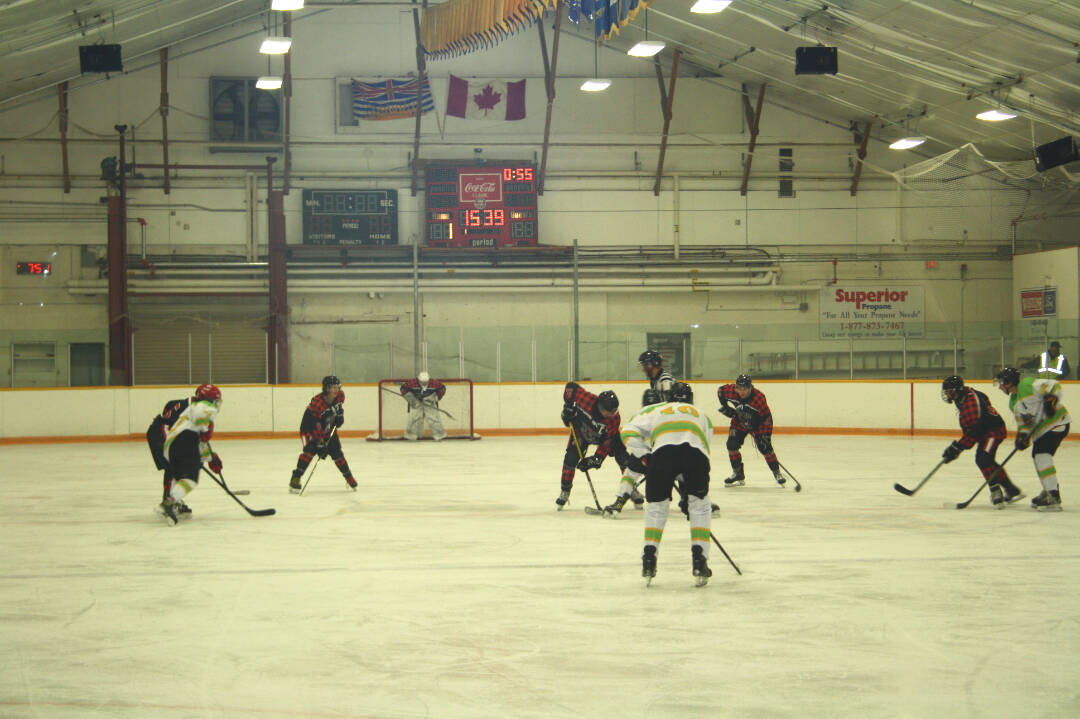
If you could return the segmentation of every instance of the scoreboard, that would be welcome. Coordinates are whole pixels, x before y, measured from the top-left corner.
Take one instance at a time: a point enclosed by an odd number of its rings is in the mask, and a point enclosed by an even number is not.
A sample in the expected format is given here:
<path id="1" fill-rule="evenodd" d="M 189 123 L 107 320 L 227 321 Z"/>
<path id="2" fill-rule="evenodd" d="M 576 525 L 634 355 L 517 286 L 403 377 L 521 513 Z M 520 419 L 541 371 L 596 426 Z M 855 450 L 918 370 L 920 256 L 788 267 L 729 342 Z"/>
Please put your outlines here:
<path id="1" fill-rule="evenodd" d="M 426 216 L 426 244 L 431 247 L 490 248 L 533 246 L 537 245 L 537 203 L 535 166 L 526 163 L 506 162 L 488 162 L 483 164 L 428 164 L 425 174 Z"/>
<path id="2" fill-rule="evenodd" d="M 303 243 L 314 245 L 398 245 L 398 203 L 397 190 L 302 190 Z"/>

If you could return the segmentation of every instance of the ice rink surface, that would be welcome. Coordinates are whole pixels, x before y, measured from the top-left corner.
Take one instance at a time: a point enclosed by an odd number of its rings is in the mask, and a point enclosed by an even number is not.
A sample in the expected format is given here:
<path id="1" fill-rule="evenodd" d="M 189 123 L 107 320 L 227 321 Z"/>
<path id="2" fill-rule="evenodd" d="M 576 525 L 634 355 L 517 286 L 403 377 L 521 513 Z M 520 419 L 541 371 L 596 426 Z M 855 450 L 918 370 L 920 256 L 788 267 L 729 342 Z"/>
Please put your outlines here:
<path id="1" fill-rule="evenodd" d="M 1080 447 L 1068 441 L 1057 455 L 1065 512 L 1041 515 L 1022 503 L 995 512 L 986 492 L 962 512 L 942 507 L 968 498 L 982 480 L 968 451 L 911 498 L 893 491 L 894 481 L 912 487 L 933 467 L 949 440 L 778 436 L 774 441 L 780 460 L 803 482 L 802 494 L 778 488 L 755 450 L 746 451 L 747 487 L 723 489 L 728 467 L 721 436 L 714 445 L 713 499 L 723 510 L 712 531 L 745 573 L 740 578 L 713 545 L 709 586 L 692 585 L 688 523 L 675 513 L 667 524 L 652 587 L 639 577 L 643 513 L 628 507 L 617 521 L 584 514 L 593 497 L 580 472 L 567 510 L 554 511 L 564 437 L 488 438 L 481 441 L 343 443 L 361 490 L 350 493 L 332 463 L 323 461 L 302 498 L 286 492 L 298 441 L 216 441 L 228 482 L 252 508 L 276 507 L 276 517 L 251 518 L 206 477 L 188 500 L 195 517 L 172 528 L 151 512 L 162 490 L 144 443 L 2 446 L 0 493 L 0 717 L 364 717 L 695 717 L 1080 717 Z M 1039 487 L 1029 456 L 1017 454 L 1007 469 L 1030 498 Z M 602 505 L 612 501 L 619 474 L 611 459 L 592 475 Z"/>

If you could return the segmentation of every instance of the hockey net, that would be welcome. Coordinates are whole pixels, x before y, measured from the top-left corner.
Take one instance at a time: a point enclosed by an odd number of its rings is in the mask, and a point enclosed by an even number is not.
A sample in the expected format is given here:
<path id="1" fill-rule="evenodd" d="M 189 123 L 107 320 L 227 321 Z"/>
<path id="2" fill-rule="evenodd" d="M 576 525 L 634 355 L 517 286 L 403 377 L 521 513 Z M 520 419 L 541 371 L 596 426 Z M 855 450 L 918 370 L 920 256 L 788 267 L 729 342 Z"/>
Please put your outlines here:
<path id="1" fill-rule="evenodd" d="M 446 439 L 480 439 L 474 428 L 473 382 L 469 379 L 459 378 L 434 378 L 446 387 L 445 396 L 439 401 L 438 410 L 446 433 Z M 404 435 L 409 417 L 408 404 L 399 389 L 409 378 L 391 378 L 378 381 L 378 426 L 376 432 L 366 438 L 373 441 L 405 439 Z M 425 425 L 419 439 L 430 440 L 432 436 L 429 428 Z"/>

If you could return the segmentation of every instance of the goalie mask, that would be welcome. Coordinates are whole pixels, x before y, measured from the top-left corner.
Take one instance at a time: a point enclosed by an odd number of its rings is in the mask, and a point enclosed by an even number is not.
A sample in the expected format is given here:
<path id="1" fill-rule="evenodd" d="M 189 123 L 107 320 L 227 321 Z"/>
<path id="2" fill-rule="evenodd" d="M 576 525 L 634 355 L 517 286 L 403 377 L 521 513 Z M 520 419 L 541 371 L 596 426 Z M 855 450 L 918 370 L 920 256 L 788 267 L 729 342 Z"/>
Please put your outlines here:
<path id="1" fill-rule="evenodd" d="M 426 387 L 430 381 L 430 377 L 429 373 L 423 371 L 418 374 L 417 379 L 420 385 Z"/>

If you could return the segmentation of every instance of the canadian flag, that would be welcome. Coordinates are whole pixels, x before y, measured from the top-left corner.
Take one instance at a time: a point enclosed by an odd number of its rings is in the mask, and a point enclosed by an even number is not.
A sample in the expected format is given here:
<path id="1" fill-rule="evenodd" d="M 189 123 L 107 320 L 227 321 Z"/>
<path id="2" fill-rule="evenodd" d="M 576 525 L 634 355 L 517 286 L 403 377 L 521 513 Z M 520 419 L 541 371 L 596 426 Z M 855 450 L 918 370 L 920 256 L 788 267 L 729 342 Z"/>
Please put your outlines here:
<path id="1" fill-rule="evenodd" d="M 525 79 L 515 82 L 489 81 L 468 81 L 450 74 L 446 115 L 467 119 L 487 119 L 512 121 L 524 119 L 526 114 L 525 99 Z"/>

